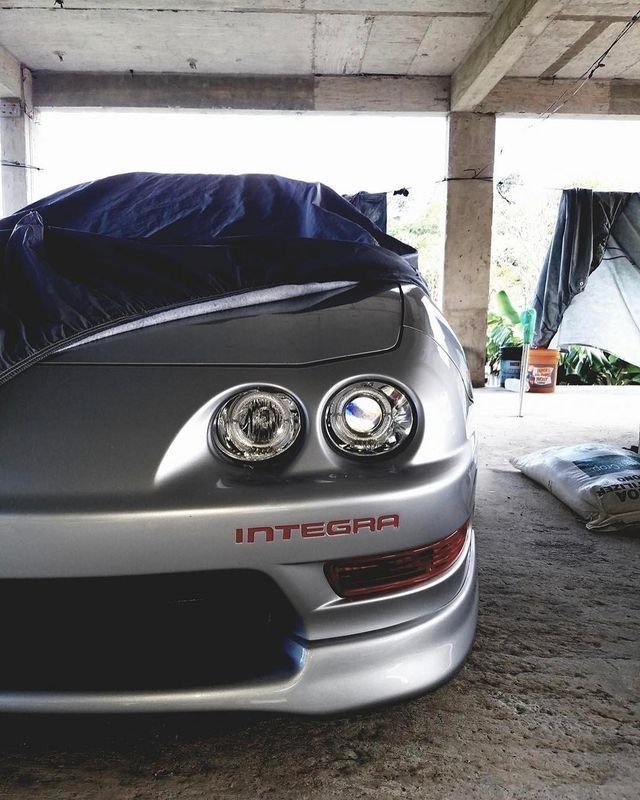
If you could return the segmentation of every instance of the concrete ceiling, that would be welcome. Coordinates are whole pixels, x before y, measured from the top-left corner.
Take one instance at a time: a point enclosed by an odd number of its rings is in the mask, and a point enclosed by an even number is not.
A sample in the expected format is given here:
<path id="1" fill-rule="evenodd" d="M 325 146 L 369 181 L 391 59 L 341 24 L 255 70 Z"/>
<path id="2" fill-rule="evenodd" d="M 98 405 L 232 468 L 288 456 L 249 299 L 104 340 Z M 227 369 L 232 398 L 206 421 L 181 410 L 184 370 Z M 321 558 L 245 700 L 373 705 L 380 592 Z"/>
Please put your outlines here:
<path id="1" fill-rule="evenodd" d="M 190 72 L 192 62 L 199 72 L 221 74 L 418 74 L 443 75 L 451 73 L 480 31 L 491 9 L 490 0 L 396 0 L 393 13 L 383 10 L 389 5 L 381 0 L 279 0 L 189 2 L 184 0 L 151 4 L 140 0 L 124 0 L 111 3 L 69 2 L 62 8 L 21 1 L 5 3 L 0 11 L 0 41 L 17 59 L 34 70 Z"/>
<path id="2" fill-rule="evenodd" d="M 451 75 L 473 49 L 498 0 L 155 0 L 63 0 L 62 7 L 53 0 L 3 0 L 0 16 L 0 43 L 20 62 L 34 71 L 151 72 L 262 75 Z M 540 36 L 534 36 L 506 74 L 521 77 L 573 77 L 580 76 L 613 39 L 636 9 L 635 3 L 571 0 L 557 3 L 557 11 Z M 640 24 L 598 71 L 598 78 L 640 78 Z"/>

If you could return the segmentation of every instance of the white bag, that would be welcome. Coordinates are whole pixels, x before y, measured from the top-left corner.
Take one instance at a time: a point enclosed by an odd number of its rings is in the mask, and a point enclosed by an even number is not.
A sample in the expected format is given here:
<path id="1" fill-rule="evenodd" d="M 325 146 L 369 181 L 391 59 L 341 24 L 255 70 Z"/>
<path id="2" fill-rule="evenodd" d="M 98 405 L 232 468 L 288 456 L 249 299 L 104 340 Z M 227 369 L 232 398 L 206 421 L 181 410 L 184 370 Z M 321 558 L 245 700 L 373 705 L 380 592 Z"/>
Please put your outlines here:
<path id="1" fill-rule="evenodd" d="M 548 448 L 520 457 L 511 459 L 511 463 L 529 477 L 542 485 L 587 522 L 587 529 L 600 529 L 608 527 L 619 527 L 626 524 L 640 523 L 640 455 L 627 450 L 596 443 L 587 443 L 582 445 Z"/>

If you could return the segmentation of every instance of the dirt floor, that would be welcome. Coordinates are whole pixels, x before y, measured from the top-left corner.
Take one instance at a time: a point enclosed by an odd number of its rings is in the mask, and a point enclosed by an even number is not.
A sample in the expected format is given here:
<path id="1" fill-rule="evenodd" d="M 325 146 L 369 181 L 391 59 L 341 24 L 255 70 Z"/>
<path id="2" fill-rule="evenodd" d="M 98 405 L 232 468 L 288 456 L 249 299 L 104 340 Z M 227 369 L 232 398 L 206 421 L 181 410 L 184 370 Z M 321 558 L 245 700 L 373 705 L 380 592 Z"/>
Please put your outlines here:
<path id="1" fill-rule="evenodd" d="M 536 798 L 629 798 L 640 798 L 640 594 L 640 535 L 589 534 L 560 503 L 509 467 L 508 456 L 546 445 L 593 440 L 635 445 L 640 421 L 640 389 L 562 389 L 554 396 L 528 396 L 526 419 L 515 419 L 516 396 L 490 388 L 476 393 L 482 443 L 481 470 L 476 516 L 481 576 L 480 624 L 475 648 L 465 668 L 453 682 L 430 696 L 347 718 L 324 720 L 219 715 L 107 718 L 0 718 L 0 797 L 142 800 L 148 798 L 337 798 L 505 799 Z"/>

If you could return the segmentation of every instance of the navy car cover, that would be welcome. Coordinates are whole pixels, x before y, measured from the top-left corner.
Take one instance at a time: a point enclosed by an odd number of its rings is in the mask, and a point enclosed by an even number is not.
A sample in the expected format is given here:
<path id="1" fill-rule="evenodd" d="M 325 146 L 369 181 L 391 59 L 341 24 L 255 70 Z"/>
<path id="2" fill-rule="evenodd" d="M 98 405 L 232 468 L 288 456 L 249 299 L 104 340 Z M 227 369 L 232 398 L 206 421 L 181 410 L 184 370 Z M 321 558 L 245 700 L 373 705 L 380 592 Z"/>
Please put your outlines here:
<path id="1" fill-rule="evenodd" d="M 426 288 L 418 271 L 416 251 L 384 233 L 342 197 L 325 186 L 266 175 L 225 176 L 130 173 L 76 186 L 34 203 L 0 223 L 0 384 L 62 346 L 109 328 L 170 309 L 235 293 L 281 285 L 341 281 L 402 281 Z"/>

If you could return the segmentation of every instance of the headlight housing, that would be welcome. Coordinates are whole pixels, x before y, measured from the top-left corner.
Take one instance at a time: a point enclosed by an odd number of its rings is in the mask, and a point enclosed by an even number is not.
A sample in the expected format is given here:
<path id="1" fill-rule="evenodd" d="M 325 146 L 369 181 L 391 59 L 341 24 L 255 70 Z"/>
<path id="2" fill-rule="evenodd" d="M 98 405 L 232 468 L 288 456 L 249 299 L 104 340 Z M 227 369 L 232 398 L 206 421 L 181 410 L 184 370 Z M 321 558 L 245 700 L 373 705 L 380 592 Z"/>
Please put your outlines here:
<path id="1" fill-rule="evenodd" d="M 345 453 L 361 456 L 374 456 L 392 452 L 405 443 L 412 434 L 414 426 L 414 414 L 411 402 L 404 392 L 392 384 L 385 381 L 371 379 L 352 384 L 340 390 L 330 399 L 325 411 L 325 426 L 330 440 L 335 447 Z"/>
<path id="2" fill-rule="evenodd" d="M 295 443 L 301 431 L 302 425 L 300 408 L 293 398 L 281 390 L 257 387 L 234 395 L 220 408 L 213 420 L 211 429 L 213 442 L 223 454 L 235 460 L 247 462 L 265 461 L 281 455 Z"/>

